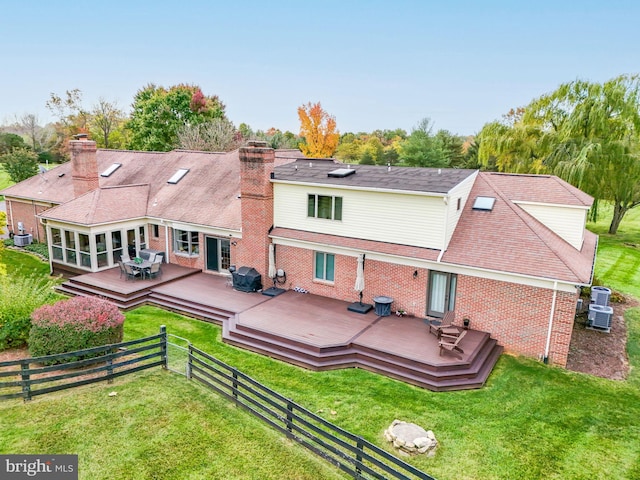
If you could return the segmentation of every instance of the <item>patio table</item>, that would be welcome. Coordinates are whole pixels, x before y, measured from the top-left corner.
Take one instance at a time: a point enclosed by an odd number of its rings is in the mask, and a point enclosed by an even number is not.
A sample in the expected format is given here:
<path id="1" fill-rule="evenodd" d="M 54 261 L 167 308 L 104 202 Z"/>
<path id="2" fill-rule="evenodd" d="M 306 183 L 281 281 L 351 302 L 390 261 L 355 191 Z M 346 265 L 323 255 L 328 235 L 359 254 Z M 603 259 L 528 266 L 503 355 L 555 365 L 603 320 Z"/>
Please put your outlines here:
<path id="1" fill-rule="evenodd" d="M 135 262 L 134 260 L 131 260 L 124 263 L 132 267 L 132 269 L 140 271 L 141 276 L 144 280 L 145 273 L 145 270 L 150 268 L 152 263 L 147 260 L 144 260 L 140 263 Z"/>

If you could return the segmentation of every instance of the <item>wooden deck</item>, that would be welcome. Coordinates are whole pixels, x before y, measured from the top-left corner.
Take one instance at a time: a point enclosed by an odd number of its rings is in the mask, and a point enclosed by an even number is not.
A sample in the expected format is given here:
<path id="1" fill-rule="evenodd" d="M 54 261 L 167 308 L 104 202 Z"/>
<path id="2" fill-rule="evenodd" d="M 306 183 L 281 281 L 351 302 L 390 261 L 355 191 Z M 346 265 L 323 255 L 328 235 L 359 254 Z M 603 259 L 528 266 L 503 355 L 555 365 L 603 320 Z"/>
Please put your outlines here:
<path id="1" fill-rule="evenodd" d="M 222 325 L 225 342 L 307 368 L 317 370 L 356 367 L 365 369 L 436 391 L 478 388 L 484 385 L 503 348 L 485 332 L 469 330 L 461 343 L 464 354 L 440 353 L 436 337 L 430 333 L 424 319 L 411 317 L 378 317 L 373 310 L 364 315 L 347 310 L 348 303 L 333 299 L 290 291 L 275 297 L 237 291 L 229 286 L 225 277 L 173 265 L 163 265 L 163 276 L 149 280 L 124 280 L 116 269 L 73 277 L 60 288 L 68 294 L 98 295 L 111 299 L 125 310 L 143 304 L 152 304 Z"/>

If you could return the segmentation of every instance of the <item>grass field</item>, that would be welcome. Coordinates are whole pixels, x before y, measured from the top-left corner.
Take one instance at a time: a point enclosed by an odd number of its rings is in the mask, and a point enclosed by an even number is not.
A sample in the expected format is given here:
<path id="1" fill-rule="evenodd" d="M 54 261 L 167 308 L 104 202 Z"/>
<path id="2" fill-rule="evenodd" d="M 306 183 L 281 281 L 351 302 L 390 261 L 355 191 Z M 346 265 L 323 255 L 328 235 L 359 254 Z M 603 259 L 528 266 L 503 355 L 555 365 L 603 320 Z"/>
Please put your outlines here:
<path id="1" fill-rule="evenodd" d="M 0 166 L 0 190 L 2 190 L 13 184 L 8 174 L 4 168 L 4 167 L 1 163 Z M 4 196 L 0 195 L 0 201 L 4 200 Z"/>
<path id="2" fill-rule="evenodd" d="M 190 339 L 193 343 L 344 428 L 384 447 L 383 430 L 396 418 L 417 423 L 434 431 L 441 445 L 435 458 L 411 458 L 410 462 L 439 479 L 525 479 L 640 478 L 640 390 L 635 382 L 613 382 L 551 367 L 526 359 L 502 356 L 485 389 L 437 394 L 358 369 L 312 372 L 220 343 L 221 328 L 147 306 L 126 314 L 126 339 L 158 332 L 160 324 L 168 325 L 168 332 Z M 25 405 L 18 402 L 0 403 L 0 422 L 3 433 L 0 452 L 25 451 L 34 452 L 60 444 L 61 452 L 80 452 L 87 463 L 105 463 L 88 478 L 101 478 L 112 469 L 121 474 L 112 478 L 330 478 L 331 473 L 321 473 L 311 459 L 298 459 L 300 469 L 284 472 L 276 467 L 290 463 L 291 449 L 274 449 L 261 455 L 247 456 L 230 454 L 247 443 L 245 421 L 254 426 L 253 419 L 226 421 L 235 410 L 212 393 L 206 392 L 177 375 L 157 373 L 129 379 L 39 399 Z M 203 451 L 202 442 L 218 447 L 206 434 L 210 431 L 239 440 L 217 454 L 226 458 L 215 468 L 211 459 L 215 453 Z M 126 404 L 124 411 L 110 406 L 107 392 L 118 391 L 117 401 Z M 257 438 L 278 436 L 257 426 L 252 427 Z M 276 476 L 267 476 L 264 464 L 275 467 Z M 180 446 L 184 459 L 170 448 L 173 441 Z M 110 442 L 115 443 L 112 456 L 102 452 Z M 157 476 L 155 461 L 163 465 L 164 475 Z M 204 471 L 202 463 L 212 462 L 211 470 Z M 637 351 L 630 360 L 638 365 Z M 52 431 L 52 441 L 44 432 Z M 159 425 L 162 435 L 153 431 Z M 640 324 L 640 314 L 633 323 Z"/>
<path id="3" fill-rule="evenodd" d="M 602 210 L 603 215 L 597 222 L 588 224 L 587 228 L 599 235 L 599 242 L 595 273 L 597 281 L 603 285 L 634 297 L 640 300 L 640 206 L 633 209 L 626 214 L 616 235 L 609 234 L 608 230 L 611 217 L 611 207 L 607 205 Z"/>

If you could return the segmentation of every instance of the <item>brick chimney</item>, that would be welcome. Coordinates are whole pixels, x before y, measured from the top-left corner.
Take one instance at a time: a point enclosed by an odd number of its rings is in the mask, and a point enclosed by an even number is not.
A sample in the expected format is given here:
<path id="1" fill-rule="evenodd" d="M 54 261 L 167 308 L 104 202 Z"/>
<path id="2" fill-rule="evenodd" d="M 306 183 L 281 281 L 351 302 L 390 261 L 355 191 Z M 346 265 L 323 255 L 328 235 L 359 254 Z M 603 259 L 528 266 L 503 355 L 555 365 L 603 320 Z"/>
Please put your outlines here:
<path id="1" fill-rule="evenodd" d="M 256 268 L 262 276 L 263 285 L 268 282 L 268 247 L 270 240 L 268 236 L 269 230 L 273 224 L 273 188 L 270 180 L 274 167 L 275 154 L 273 149 L 268 147 L 266 142 L 258 141 L 252 141 L 238 151 L 241 165 L 241 187 L 242 240 L 238 243 L 235 260 L 237 267 L 246 266 Z"/>
<path id="2" fill-rule="evenodd" d="M 96 142 L 88 139 L 87 134 L 79 134 L 74 136 L 75 140 L 70 140 L 69 145 L 71 154 L 72 174 L 72 181 L 75 197 L 96 189 L 99 187 L 99 180 L 96 153 Z"/>

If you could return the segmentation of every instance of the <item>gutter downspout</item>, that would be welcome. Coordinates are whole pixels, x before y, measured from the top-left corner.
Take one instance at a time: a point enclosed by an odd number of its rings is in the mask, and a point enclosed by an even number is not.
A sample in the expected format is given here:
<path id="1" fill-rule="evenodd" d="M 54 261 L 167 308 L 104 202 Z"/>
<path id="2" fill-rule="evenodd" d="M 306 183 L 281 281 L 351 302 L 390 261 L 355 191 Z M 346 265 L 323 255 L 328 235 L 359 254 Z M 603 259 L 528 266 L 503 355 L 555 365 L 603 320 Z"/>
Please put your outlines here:
<path id="1" fill-rule="evenodd" d="M 441 249 L 437 259 L 437 263 L 440 263 L 444 253 L 445 253 L 445 249 L 443 249 L 445 248 Z"/>
<path id="2" fill-rule="evenodd" d="M 544 356 L 543 359 L 543 363 L 547 365 L 549 355 L 551 336 L 553 325 L 553 319 L 555 314 L 557 294 L 557 281 L 554 281 L 552 302 L 549 320 L 548 330 L 546 343 Z"/>
<path id="3" fill-rule="evenodd" d="M 169 259 L 170 255 L 169 246 L 169 228 L 167 224 L 165 224 L 165 239 L 166 263 L 168 264 L 170 263 Z"/>

